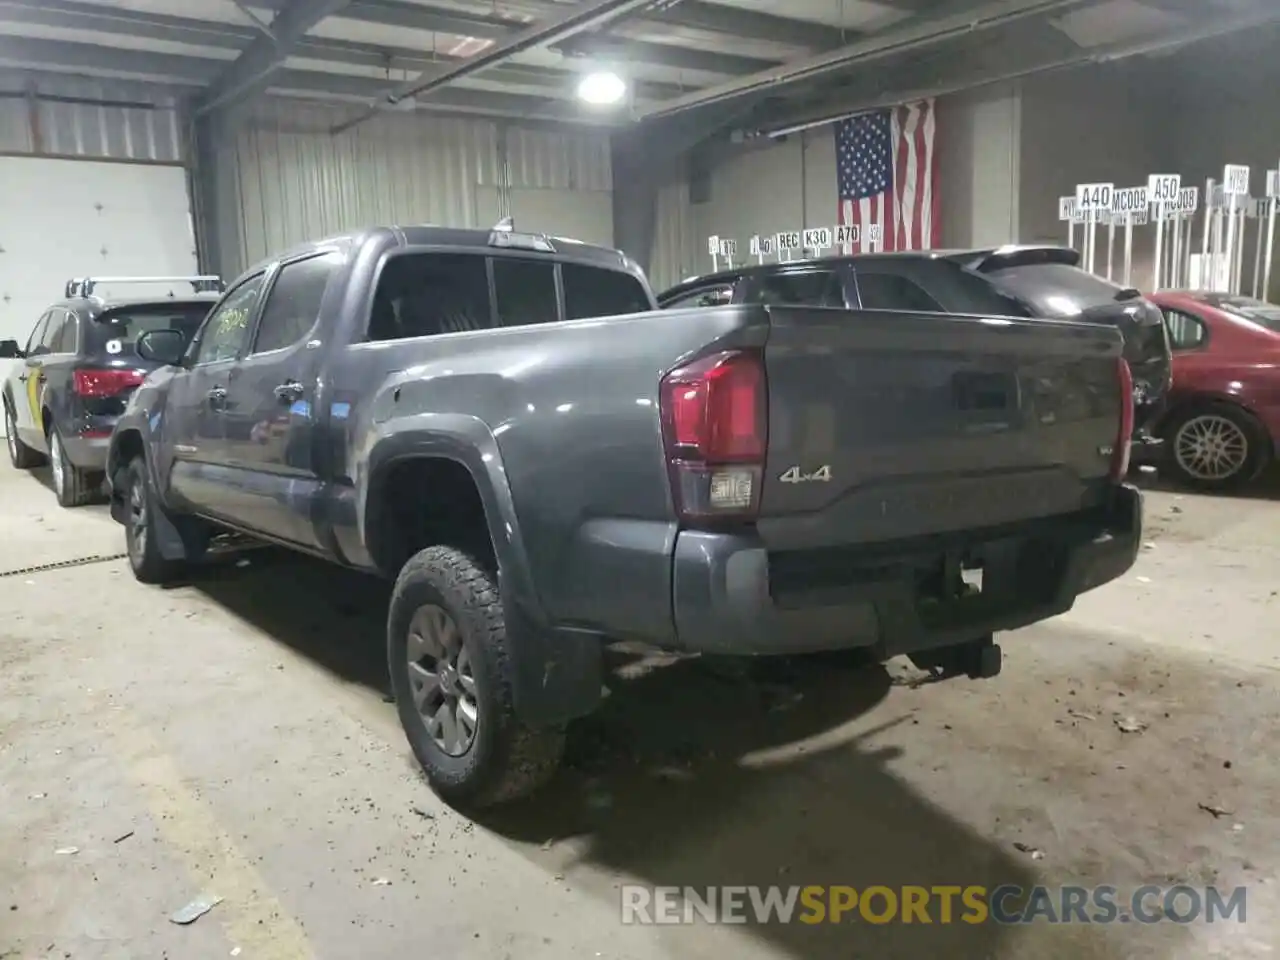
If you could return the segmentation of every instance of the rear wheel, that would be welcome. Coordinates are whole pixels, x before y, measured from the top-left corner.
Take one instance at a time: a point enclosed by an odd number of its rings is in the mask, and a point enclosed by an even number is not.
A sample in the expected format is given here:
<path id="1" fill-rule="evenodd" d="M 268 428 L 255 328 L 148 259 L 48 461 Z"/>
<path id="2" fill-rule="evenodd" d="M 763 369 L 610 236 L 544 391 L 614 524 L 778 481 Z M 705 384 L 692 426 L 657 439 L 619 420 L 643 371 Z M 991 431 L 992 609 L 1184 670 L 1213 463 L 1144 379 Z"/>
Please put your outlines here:
<path id="1" fill-rule="evenodd" d="M 1252 416 L 1239 408 L 1226 404 L 1204 404 L 1177 415 L 1166 430 L 1169 446 L 1169 466 L 1174 476 L 1186 485 L 1206 490 L 1224 490 L 1233 488 L 1254 478 L 1265 466 L 1270 457 L 1270 447 L 1264 430 Z"/>
<path id="2" fill-rule="evenodd" d="M 493 576 L 471 557 L 452 547 L 436 546 L 422 550 L 407 562 L 396 581 L 388 617 L 388 661 L 390 678 L 401 723 L 432 788 L 449 803 L 477 809 L 516 799 L 533 792 L 555 773 L 564 749 L 564 728 L 534 729 L 520 722 L 513 709 L 511 664 L 502 603 Z"/>
<path id="3" fill-rule="evenodd" d="M 65 449 L 57 429 L 53 426 L 49 433 L 49 456 L 54 487 L 59 504 L 65 507 L 73 507 L 85 505 L 92 502 L 99 497 L 104 477 L 103 471 L 83 470 L 74 466 L 67 457 Z"/>
<path id="4" fill-rule="evenodd" d="M 44 459 L 41 454 L 21 441 L 17 434 L 16 419 L 12 410 L 8 403 L 3 403 L 7 446 L 12 465 L 18 469 L 28 469 L 41 465 Z"/>

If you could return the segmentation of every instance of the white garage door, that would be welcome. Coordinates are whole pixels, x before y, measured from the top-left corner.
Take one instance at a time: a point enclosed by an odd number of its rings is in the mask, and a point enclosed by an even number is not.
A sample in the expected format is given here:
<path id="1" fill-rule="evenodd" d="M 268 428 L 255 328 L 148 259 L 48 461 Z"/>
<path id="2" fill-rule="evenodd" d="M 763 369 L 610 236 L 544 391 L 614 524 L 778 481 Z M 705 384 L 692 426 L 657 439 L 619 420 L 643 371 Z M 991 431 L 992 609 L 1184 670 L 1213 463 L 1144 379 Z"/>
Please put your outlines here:
<path id="1" fill-rule="evenodd" d="M 38 318 L 50 304 L 62 298 L 66 280 L 82 276 L 195 275 L 197 263 L 185 172 L 182 167 L 20 157 L 0 157 L 0 339 L 15 339 L 23 346 Z M 120 296 L 140 291 L 103 286 L 99 292 L 105 296 Z M 11 362 L 0 360 L 0 374 L 7 375 Z"/>

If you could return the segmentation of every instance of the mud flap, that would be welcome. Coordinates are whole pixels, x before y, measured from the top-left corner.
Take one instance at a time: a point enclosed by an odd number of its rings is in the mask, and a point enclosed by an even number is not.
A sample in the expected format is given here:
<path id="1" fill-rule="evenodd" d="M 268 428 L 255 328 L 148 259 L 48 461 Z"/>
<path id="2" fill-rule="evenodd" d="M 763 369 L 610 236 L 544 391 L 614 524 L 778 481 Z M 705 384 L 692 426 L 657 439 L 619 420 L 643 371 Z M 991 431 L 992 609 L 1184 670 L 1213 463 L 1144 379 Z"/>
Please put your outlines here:
<path id="1" fill-rule="evenodd" d="M 534 727 L 556 726 L 589 714 L 595 710 L 601 700 L 603 679 L 603 637 L 585 631 L 543 628 L 521 610 L 518 603 L 506 603 L 505 614 L 514 708 L 520 720 Z"/>

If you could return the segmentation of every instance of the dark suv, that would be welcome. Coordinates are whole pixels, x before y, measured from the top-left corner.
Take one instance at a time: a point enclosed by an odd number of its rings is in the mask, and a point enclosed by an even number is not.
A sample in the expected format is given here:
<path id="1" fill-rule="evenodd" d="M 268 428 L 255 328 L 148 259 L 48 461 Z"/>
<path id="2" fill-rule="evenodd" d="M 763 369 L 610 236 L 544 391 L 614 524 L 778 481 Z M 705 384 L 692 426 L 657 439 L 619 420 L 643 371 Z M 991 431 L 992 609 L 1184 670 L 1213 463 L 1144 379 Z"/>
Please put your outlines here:
<path id="1" fill-rule="evenodd" d="M 59 504 L 70 507 L 89 503 L 98 493 L 104 477 L 107 443 L 129 395 L 158 364 L 138 357 L 134 345 L 140 334 L 157 329 L 178 330 L 189 340 L 218 297 L 222 282 L 216 277 L 185 278 L 108 278 L 73 280 L 67 284 L 64 300 L 50 307 L 37 321 L 24 350 L 13 340 L 0 342 L 0 357 L 23 359 L 3 384 L 3 409 L 8 450 L 13 466 L 23 469 L 39 466 L 48 458 Z M 152 298 L 108 301 L 94 295 L 95 286 L 108 282 L 128 286 L 141 283 L 189 286 L 195 292 L 175 297 L 171 290 Z"/>
<path id="2" fill-rule="evenodd" d="M 1080 253 L 1072 249 L 1049 246 L 1008 246 L 991 249 L 872 254 L 749 265 L 685 281 L 658 296 L 662 308 L 748 303 L 821 306 L 1082 321 L 1116 326 L 1122 332 L 1135 389 L 1135 463 L 1151 460 L 1160 446 L 1149 430 L 1162 412 L 1171 382 L 1171 350 L 1160 310 L 1135 289 L 1122 287 L 1079 268 Z"/>

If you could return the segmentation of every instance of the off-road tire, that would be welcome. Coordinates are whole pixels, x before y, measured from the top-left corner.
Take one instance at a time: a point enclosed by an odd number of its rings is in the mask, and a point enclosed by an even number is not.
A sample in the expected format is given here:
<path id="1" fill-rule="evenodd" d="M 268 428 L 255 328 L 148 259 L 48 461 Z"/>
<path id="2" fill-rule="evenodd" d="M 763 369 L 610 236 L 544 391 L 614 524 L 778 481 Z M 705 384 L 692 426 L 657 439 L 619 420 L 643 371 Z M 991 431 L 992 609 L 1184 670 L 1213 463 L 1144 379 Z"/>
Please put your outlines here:
<path id="1" fill-rule="evenodd" d="M 44 456 L 34 449 L 22 442 L 17 433 L 16 419 L 10 404 L 3 402 L 8 452 L 12 466 L 16 469 L 29 469 L 43 465 L 45 461 Z"/>
<path id="2" fill-rule="evenodd" d="M 50 462 L 54 465 L 54 491 L 61 506 L 69 508 L 83 506 L 100 499 L 105 475 L 102 471 L 83 470 L 71 463 L 56 427 L 51 427 L 49 433 Z"/>
<path id="3" fill-rule="evenodd" d="M 521 722 L 514 713 L 510 652 L 503 607 L 495 580 L 482 564 L 464 552 L 448 546 L 432 546 L 417 553 L 402 568 L 393 591 L 388 616 L 388 667 L 397 710 L 414 755 L 435 792 L 455 807 L 479 809 L 526 797 L 551 778 L 558 767 L 565 747 L 564 727 L 533 728 Z M 409 630 L 415 613 L 426 604 L 442 608 L 457 626 L 470 655 L 475 677 L 478 719 L 473 742 L 461 756 L 450 756 L 436 744 L 414 703 L 407 659 Z"/>

